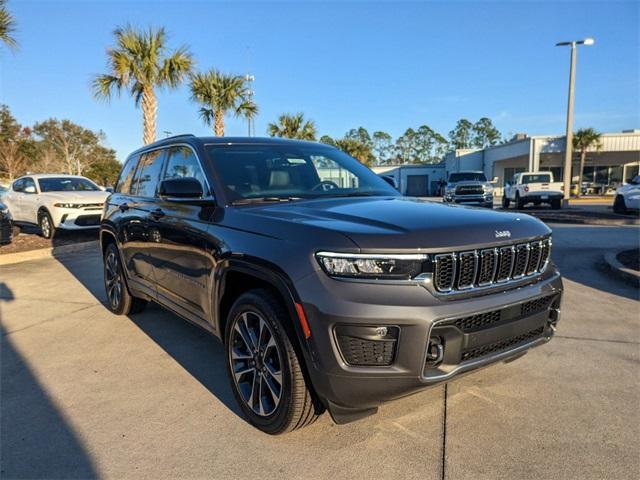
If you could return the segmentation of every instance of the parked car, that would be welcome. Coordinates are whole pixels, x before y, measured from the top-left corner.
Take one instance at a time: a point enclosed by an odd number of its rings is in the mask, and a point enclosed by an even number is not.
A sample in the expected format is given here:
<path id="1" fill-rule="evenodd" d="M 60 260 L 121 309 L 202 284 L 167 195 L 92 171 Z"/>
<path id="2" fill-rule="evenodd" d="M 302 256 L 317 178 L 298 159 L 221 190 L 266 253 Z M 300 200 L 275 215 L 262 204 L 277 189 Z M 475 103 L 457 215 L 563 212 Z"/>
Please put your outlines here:
<path id="1" fill-rule="evenodd" d="M 0 245 L 8 244 L 11 243 L 13 236 L 13 223 L 11 214 L 8 208 L 4 203 L 0 202 Z"/>
<path id="2" fill-rule="evenodd" d="M 512 201 L 516 204 L 516 208 L 521 209 L 530 202 L 537 206 L 543 203 L 550 204 L 553 209 L 560 209 L 562 204 L 563 194 L 561 182 L 554 182 L 553 173 L 544 171 L 546 172 L 524 172 L 515 174 L 512 180 L 507 182 L 505 186 L 502 201 L 502 206 L 507 209 Z"/>
<path id="3" fill-rule="evenodd" d="M 188 135 L 160 140 L 130 154 L 106 204 L 100 234 L 108 307 L 116 314 L 131 315 L 143 310 L 149 300 L 160 304 L 223 340 L 225 350 L 224 361 L 234 396 L 251 424 L 272 435 L 306 426 L 327 408 L 336 423 L 346 423 L 375 413 L 382 402 L 401 397 L 487 365 L 516 358 L 551 339 L 559 316 L 563 286 L 559 272 L 550 260 L 551 231 L 545 224 L 527 215 L 462 208 L 404 197 L 362 164 L 331 145 L 280 139 L 196 137 Z"/>
<path id="4" fill-rule="evenodd" d="M 629 210 L 640 210 L 640 175 L 630 180 L 630 182 L 618 188 L 614 199 L 613 210 L 617 213 L 625 213 Z"/>
<path id="5" fill-rule="evenodd" d="M 23 176 L 15 180 L 5 195 L 4 200 L 12 214 L 14 222 L 19 225 L 24 224 L 35 224 L 39 226 L 43 237 L 52 238 L 58 229 L 69 230 L 78 230 L 99 228 L 101 214 L 104 203 L 109 194 L 89 179 L 81 176 L 43 174 Z"/>
<path id="6" fill-rule="evenodd" d="M 484 173 L 480 171 L 463 171 L 459 172 L 451 173 L 448 178 L 448 182 L 444 190 L 443 201 L 446 203 L 455 203 L 493 208 L 493 197 L 494 189 L 491 183 L 487 179 Z"/>

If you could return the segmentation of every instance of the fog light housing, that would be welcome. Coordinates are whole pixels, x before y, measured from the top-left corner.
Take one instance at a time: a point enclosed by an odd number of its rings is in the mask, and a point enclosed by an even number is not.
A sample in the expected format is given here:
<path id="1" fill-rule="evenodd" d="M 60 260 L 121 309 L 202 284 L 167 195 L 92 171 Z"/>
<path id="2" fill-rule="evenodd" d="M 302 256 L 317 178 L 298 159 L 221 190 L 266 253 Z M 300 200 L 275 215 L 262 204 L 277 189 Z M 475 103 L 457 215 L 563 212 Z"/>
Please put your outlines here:
<path id="1" fill-rule="evenodd" d="M 347 364 L 355 366 L 388 366 L 392 364 L 395 357 L 397 342 L 399 334 L 399 328 L 394 326 L 370 326 L 348 325 L 339 325 L 335 327 L 335 334 L 340 353 Z"/>

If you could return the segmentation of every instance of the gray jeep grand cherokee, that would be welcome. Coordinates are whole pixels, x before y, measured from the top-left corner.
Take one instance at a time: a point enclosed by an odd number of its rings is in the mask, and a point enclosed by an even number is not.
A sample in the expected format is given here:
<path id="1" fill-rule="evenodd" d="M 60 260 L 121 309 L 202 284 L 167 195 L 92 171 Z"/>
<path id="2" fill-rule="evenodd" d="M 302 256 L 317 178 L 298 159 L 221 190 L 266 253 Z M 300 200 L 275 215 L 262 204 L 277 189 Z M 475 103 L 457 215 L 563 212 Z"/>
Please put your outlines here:
<path id="1" fill-rule="evenodd" d="M 321 144 L 277 139 L 235 138 L 199 138 L 188 135 L 158 141 L 131 154 L 104 209 L 100 237 L 104 260 L 104 277 L 109 307 L 117 314 L 132 315 L 153 300 L 223 340 L 224 360 L 234 395 L 251 424 L 272 435 L 296 429 L 311 423 L 326 409 L 337 423 L 345 423 L 374 413 L 382 402 L 399 398 L 495 362 L 511 360 L 550 340 L 559 319 L 562 285 L 560 274 L 550 260 L 551 232 L 543 223 L 527 215 L 497 212 L 405 198 L 367 168 L 335 148 Z"/>

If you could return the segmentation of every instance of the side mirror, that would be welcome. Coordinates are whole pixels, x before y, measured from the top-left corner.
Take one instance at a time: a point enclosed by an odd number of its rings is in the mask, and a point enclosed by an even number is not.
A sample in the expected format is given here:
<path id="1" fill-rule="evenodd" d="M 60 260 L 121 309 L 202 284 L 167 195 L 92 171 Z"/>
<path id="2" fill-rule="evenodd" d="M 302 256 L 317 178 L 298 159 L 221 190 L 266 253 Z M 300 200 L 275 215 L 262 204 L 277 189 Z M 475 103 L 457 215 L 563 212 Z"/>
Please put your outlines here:
<path id="1" fill-rule="evenodd" d="M 31 185 L 29 185 L 24 188 L 23 192 L 29 194 L 34 194 L 36 193 L 36 189 L 35 186 Z"/>
<path id="2" fill-rule="evenodd" d="M 192 177 L 184 177 L 178 178 L 168 179 L 161 181 L 159 188 L 159 195 L 163 197 L 179 199 L 201 199 L 203 196 L 202 184 L 196 179 Z"/>
<path id="3" fill-rule="evenodd" d="M 105 187 L 104 190 L 105 191 L 109 193 L 113 193 L 114 191 L 113 187 Z"/>

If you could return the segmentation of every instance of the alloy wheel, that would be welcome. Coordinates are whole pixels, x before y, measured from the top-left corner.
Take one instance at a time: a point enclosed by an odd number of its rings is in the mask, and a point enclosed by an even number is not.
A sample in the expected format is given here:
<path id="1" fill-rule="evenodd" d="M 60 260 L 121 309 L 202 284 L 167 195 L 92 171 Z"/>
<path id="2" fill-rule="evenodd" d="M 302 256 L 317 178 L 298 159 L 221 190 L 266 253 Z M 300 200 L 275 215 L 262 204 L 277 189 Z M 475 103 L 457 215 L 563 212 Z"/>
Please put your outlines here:
<path id="1" fill-rule="evenodd" d="M 122 296 L 123 286 L 121 273 L 120 272 L 118 256 L 113 252 L 109 252 L 105 262 L 105 278 L 107 293 L 110 304 L 113 309 L 117 309 L 120 303 Z"/>
<path id="2" fill-rule="evenodd" d="M 51 231 L 51 227 L 48 216 L 44 214 L 41 218 L 40 222 L 40 226 L 42 233 L 45 238 L 49 238 L 50 236 Z"/>
<path id="3" fill-rule="evenodd" d="M 230 337 L 229 360 L 237 390 L 245 404 L 257 415 L 266 417 L 274 413 L 281 401 L 283 394 L 283 379 L 281 354 L 272 329 L 262 315 L 254 311 L 244 311 L 235 318 L 231 330 Z"/>

